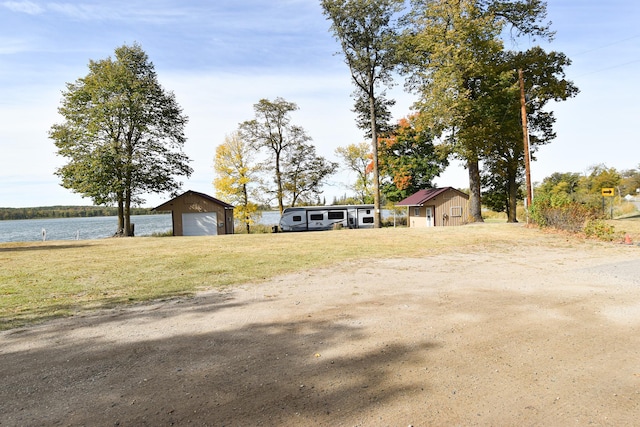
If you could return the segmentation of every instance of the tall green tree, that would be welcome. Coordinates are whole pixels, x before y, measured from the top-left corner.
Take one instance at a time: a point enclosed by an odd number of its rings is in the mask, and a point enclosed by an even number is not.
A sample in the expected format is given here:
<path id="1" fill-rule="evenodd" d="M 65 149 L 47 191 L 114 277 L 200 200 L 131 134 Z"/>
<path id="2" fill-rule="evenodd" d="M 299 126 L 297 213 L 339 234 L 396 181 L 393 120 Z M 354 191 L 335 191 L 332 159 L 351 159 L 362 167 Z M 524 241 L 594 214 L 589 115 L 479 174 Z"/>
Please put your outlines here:
<path id="1" fill-rule="evenodd" d="M 243 140 L 239 132 L 235 132 L 225 137 L 225 141 L 217 147 L 214 162 L 214 169 L 216 176 L 213 182 L 216 191 L 217 197 L 234 205 L 234 215 L 245 227 L 248 235 L 250 233 L 250 229 L 260 215 L 257 204 L 253 196 L 258 183 L 258 165 L 254 163 L 254 150 L 247 142 Z"/>
<path id="2" fill-rule="evenodd" d="M 239 126 L 239 131 L 242 138 L 251 143 L 254 149 L 266 151 L 268 159 L 262 164 L 262 172 L 270 175 L 270 179 L 265 179 L 264 193 L 273 195 L 277 201 L 280 213 L 284 210 L 285 205 L 293 206 L 302 198 L 306 201 L 317 199 L 321 191 L 322 180 L 335 170 L 336 165 L 315 154 L 315 148 L 310 143 L 311 139 L 302 127 L 292 124 L 290 114 L 298 109 L 296 104 L 277 97 L 274 101 L 263 99 L 254 105 L 255 119 L 243 122 Z M 273 182 L 273 186 L 268 185 L 269 180 Z"/>
<path id="3" fill-rule="evenodd" d="M 136 44 L 130 46 L 124 45 L 115 49 L 115 57 L 89 62 L 89 72 L 86 76 L 66 85 L 61 105 L 58 110 L 65 122 L 51 126 L 49 136 L 57 146 L 57 154 L 68 159 L 68 163 L 55 172 L 62 180 L 62 186 L 91 199 L 98 205 L 118 205 L 118 235 L 133 236 L 130 218 L 131 206 L 145 202 L 142 196 L 147 193 L 165 193 L 175 194 L 182 184 L 175 177 L 192 175 L 188 157 L 182 151 L 185 142 L 184 129 L 187 119 L 172 93 L 164 90 L 159 83 L 153 64 L 140 46 Z"/>
<path id="4" fill-rule="evenodd" d="M 412 17 L 413 29 L 406 41 L 411 46 L 406 49 L 412 75 L 410 81 L 411 88 L 418 94 L 420 100 L 416 104 L 424 127 L 431 129 L 451 147 L 453 153 L 465 163 L 469 176 L 470 201 L 469 222 L 482 221 L 481 208 L 481 189 L 479 160 L 491 129 L 484 113 L 487 107 L 484 95 L 490 90 L 486 76 L 496 77 L 492 65 L 504 46 L 499 38 L 501 27 L 485 14 L 478 3 L 472 0 L 449 1 L 443 0 L 425 1 L 415 2 Z"/>
<path id="5" fill-rule="evenodd" d="M 584 179 L 582 187 L 585 192 L 600 197 L 602 188 L 617 188 L 620 184 L 622 178 L 619 172 L 615 168 L 607 166 L 603 164 L 592 165 L 589 169 L 590 173 Z"/>
<path id="6" fill-rule="evenodd" d="M 378 131 L 380 127 L 380 115 L 387 111 L 388 101 L 384 101 L 384 88 L 392 84 L 392 73 L 396 65 L 397 31 L 394 21 L 395 15 L 401 11 L 404 6 L 404 0 L 320 0 L 325 16 L 331 21 L 331 30 L 340 44 L 355 87 L 356 112 L 362 112 L 364 104 L 368 106 L 369 120 L 363 120 L 360 114 L 359 124 L 368 123 L 371 129 L 367 133 L 371 138 L 373 174 L 373 189 L 375 213 L 374 226 L 381 227 L 380 192 L 380 183 L 378 165 Z"/>
<path id="7" fill-rule="evenodd" d="M 335 152 L 337 156 L 341 158 L 346 170 L 356 173 L 356 181 L 351 187 L 355 194 L 358 201 L 363 204 L 372 203 L 373 199 L 372 186 L 371 149 L 371 145 L 366 142 L 355 144 L 351 144 L 347 146 L 336 148 Z"/>
<path id="8" fill-rule="evenodd" d="M 409 28 L 404 37 L 403 57 L 409 77 L 408 86 L 420 97 L 416 104 L 427 127 L 431 128 L 444 142 L 450 145 L 454 154 L 465 162 L 469 175 L 470 201 L 470 212 L 469 221 L 482 221 L 481 208 L 481 183 L 480 164 L 497 132 L 496 126 L 500 122 L 493 113 L 495 106 L 490 95 L 497 90 L 502 90 L 513 74 L 496 66 L 504 47 L 502 35 L 512 30 L 514 35 L 524 34 L 532 36 L 552 37 L 547 25 L 542 22 L 546 17 L 546 3 L 538 0 L 412 0 L 413 8 L 408 20 Z"/>
<path id="9" fill-rule="evenodd" d="M 620 192 L 623 196 L 626 195 L 631 195 L 633 196 L 640 195 L 640 164 L 637 169 L 631 169 L 622 171 L 620 174 L 621 175 Z"/>
<path id="10" fill-rule="evenodd" d="M 573 172 L 562 173 L 556 172 L 549 176 L 544 178 L 542 182 L 535 188 L 535 193 L 545 196 L 561 196 L 570 201 L 577 201 L 576 197 L 579 191 L 579 188 L 582 177 L 580 173 L 571 173 Z"/>
<path id="11" fill-rule="evenodd" d="M 283 164 L 287 150 L 311 140 L 302 127 L 292 125 L 290 114 L 298 109 L 298 105 L 278 97 L 273 101 L 266 99 L 261 99 L 254 107 L 255 118 L 244 122 L 239 125 L 239 131 L 243 138 L 250 142 L 255 149 L 263 149 L 267 151 L 270 160 L 265 164 L 265 169 L 273 172 L 273 178 L 275 185 L 275 196 L 280 212 L 283 213 L 285 202 L 285 182 L 283 172 Z"/>
<path id="12" fill-rule="evenodd" d="M 483 148 L 483 171 L 481 179 L 483 189 L 482 198 L 482 204 L 497 212 L 507 212 L 507 222 L 517 222 L 516 209 L 518 199 L 522 198 L 521 187 L 524 183 L 524 159 L 523 130 L 520 120 L 520 107 L 518 86 L 517 82 L 490 94 L 494 108 L 486 112 L 495 118 L 493 135 L 487 139 L 486 144 Z"/>
<path id="13" fill-rule="evenodd" d="M 516 206 L 522 182 L 524 162 L 523 132 L 520 111 L 521 105 L 517 69 L 523 70 L 525 91 L 527 102 L 526 108 L 531 159 L 535 161 L 535 153 L 539 147 L 552 141 L 556 137 L 553 127 L 556 120 L 553 112 L 546 108 L 551 101 L 563 101 L 578 94 L 578 88 L 570 81 L 565 78 L 565 68 L 570 65 L 570 61 L 564 54 L 556 52 L 545 52 L 541 47 L 535 47 L 524 52 L 504 52 L 496 63 L 496 68 L 501 68 L 503 76 L 511 72 L 511 78 L 505 80 L 502 88 L 496 86 L 492 92 L 487 94 L 494 107 L 489 113 L 495 117 L 495 136 L 489 141 L 485 151 L 484 164 L 485 175 L 483 179 L 484 189 L 483 197 L 486 205 L 491 204 L 492 209 L 507 212 L 508 222 L 516 222 Z"/>
<path id="14" fill-rule="evenodd" d="M 337 163 L 328 161 L 322 157 L 317 155 L 315 147 L 307 143 L 300 143 L 287 150 L 283 171 L 285 179 L 284 187 L 288 196 L 289 206 L 293 207 L 300 203 L 308 204 L 317 204 L 321 193 L 321 186 L 325 178 L 333 174 L 338 165 Z"/>
<path id="15" fill-rule="evenodd" d="M 377 135 L 380 136 L 388 133 L 392 130 L 394 126 L 391 121 L 392 117 L 390 108 L 395 104 L 395 100 L 387 98 L 381 94 L 376 97 L 374 106 L 375 116 L 375 130 Z M 358 128 L 364 131 L 364 137 L 372 139 L 372 126 L 370 105 L 368 97 L 360 91 L 354 91 L 353 95 L 355 100 L 354 107 L 352 111 L 356 113 L 356 123 Z"/>

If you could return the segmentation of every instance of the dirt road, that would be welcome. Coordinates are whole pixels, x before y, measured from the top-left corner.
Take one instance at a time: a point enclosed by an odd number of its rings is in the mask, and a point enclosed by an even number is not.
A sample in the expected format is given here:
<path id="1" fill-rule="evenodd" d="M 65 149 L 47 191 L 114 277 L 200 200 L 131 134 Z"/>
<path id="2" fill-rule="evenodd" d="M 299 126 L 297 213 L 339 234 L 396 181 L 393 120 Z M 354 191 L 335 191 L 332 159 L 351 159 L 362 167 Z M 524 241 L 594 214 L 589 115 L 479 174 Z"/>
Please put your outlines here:
<path id="1" fill-rule="evenodd" d="M 640 419 L 640 247 L 577 241 L 559 237 L 508 245 L 478 245 L 461 253 L 450 253 L 422 258 L 363 261 L 276 278 L 269 281 L 183 299 L 100 312 L 0 333 L 0 426 L 68 425 L 123 426 L 153 425 L 276 426 L 591 425 L 635 425 Z"/>

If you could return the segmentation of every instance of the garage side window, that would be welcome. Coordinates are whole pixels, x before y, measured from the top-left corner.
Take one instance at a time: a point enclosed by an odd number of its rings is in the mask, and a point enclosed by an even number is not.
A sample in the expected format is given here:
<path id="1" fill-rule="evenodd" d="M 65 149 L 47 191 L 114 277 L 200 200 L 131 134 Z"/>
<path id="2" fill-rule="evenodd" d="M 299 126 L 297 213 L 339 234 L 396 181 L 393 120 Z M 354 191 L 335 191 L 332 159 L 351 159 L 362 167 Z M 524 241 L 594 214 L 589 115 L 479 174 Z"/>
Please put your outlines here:
<path id="1" fill-rule="evenodd" d="M 451 217 L 462 217 L 462 207 L 460 206 L 454 206 L 450 208 L 450 213 Z"/>
<path id="2" fill-rule="evenodd" d="M 418 216 L 416 217 L 420 216 L 420 209 L 419 207 L 415 207 L 414 210 L 414 216 Z"/>

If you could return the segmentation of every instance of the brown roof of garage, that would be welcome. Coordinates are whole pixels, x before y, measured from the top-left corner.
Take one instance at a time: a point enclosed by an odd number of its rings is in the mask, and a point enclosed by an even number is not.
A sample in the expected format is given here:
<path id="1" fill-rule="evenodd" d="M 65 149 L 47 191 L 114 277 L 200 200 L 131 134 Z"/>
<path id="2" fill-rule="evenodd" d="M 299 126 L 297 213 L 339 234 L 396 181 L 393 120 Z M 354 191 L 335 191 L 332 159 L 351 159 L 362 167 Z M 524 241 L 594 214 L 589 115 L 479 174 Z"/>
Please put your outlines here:
<path id="1" fill-rule="evenodd" d="M 197 192 L 189 190 L 184 193 L 152 209 L 156 211 L 168 211 L 173 210 L 172 205 L 174 201 L 180 198 L 190 194 L 195 195 L 213 202 L 222 206 L 226 209 L 233 209 L 234 206 L 208 195 L 204 193 Z"/>
<path id="2" fill-rule="evenodd" d="M 436 188 L 424 189 L 420 190 L 412 195 L 408 197 L 396 204 L 398 206 L 421 206 L 428 201 L 447 191 L 454 191 L 466 198 L 468 198 L 468 195 L 452 187 L 445 187 L 441 188 Z"/>

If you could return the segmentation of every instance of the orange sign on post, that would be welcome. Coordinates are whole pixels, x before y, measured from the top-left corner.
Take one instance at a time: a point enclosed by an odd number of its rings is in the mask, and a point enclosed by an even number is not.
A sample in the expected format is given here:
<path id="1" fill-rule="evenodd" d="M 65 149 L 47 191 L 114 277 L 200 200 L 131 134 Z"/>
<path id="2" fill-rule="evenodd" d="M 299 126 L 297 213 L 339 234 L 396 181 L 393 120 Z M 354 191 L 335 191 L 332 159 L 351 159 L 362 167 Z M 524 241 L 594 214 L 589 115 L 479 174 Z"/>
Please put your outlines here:
<path id="1" fill-rule="evenodd" d="M 615 194 L 614 188 L 602 188 L 601 191 L 603 197 L 613 197 Z"/>

